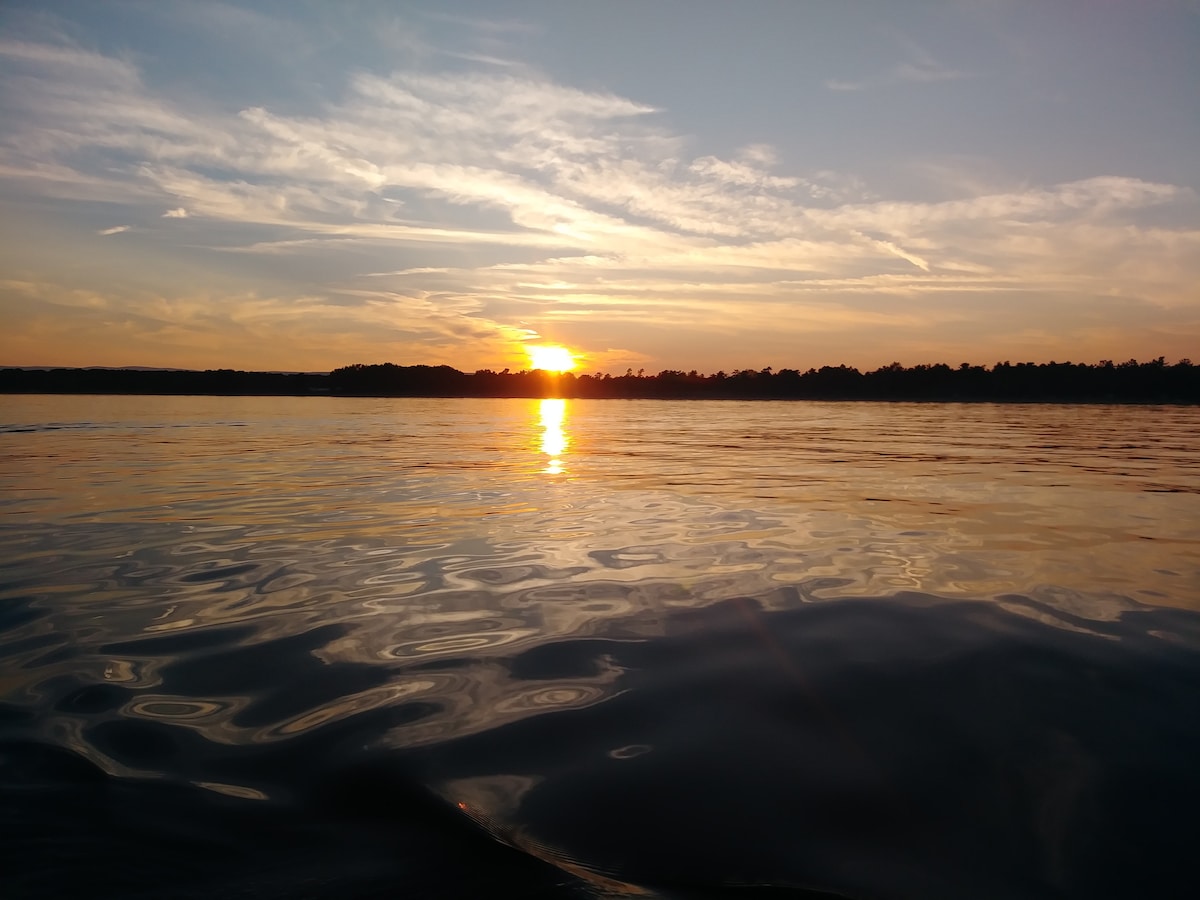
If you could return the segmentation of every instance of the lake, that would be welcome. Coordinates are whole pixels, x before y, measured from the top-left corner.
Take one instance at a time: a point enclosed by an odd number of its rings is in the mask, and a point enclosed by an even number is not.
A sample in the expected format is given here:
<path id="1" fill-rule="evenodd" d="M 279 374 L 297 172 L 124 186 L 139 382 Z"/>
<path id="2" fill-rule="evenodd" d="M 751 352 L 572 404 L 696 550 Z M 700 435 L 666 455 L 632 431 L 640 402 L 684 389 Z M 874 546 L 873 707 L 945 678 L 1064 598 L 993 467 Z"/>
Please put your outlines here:
<path id="1" fill-rule="evenodd" d="M 1190 895 L 1200 820 L 1200 407 L 1159 406 L 64 396 L 0 396 L 0 809 L 6 896 L 175 897 L 639 897 L 1074 898 Z"/>

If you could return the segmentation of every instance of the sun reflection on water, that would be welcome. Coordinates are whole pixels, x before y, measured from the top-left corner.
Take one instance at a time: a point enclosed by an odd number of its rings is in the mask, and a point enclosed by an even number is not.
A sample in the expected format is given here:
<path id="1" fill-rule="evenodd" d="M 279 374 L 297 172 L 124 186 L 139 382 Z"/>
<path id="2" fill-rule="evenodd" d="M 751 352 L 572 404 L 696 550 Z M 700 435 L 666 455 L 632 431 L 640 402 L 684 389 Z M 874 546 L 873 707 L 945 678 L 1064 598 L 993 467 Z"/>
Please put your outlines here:
<path id="1" fill-rule="evenodd" d="M 562 399 L 541 399 L 539 403 L 540 422 L 542 429 L 541 451 L 549 457 L 545 472 L 549 474 L 560 474 L 563 470 L 562 459 L 569 442 L 563 427 L 566 411 L 566 401 Z"/>

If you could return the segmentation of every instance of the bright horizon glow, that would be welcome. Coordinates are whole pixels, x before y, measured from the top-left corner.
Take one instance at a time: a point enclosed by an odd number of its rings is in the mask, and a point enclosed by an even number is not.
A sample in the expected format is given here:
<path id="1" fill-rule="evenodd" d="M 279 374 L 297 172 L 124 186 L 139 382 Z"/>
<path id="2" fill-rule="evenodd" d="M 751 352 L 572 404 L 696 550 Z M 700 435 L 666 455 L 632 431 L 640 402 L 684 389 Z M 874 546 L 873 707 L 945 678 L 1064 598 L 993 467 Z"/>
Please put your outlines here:
<path id="1" fill-rule="evenodd" d="M 556 374 L 573 370 L 577 364 L 572 353 L 564 347 L 557 345 L 532 345 L 525 347 L 533 368 Z"/>

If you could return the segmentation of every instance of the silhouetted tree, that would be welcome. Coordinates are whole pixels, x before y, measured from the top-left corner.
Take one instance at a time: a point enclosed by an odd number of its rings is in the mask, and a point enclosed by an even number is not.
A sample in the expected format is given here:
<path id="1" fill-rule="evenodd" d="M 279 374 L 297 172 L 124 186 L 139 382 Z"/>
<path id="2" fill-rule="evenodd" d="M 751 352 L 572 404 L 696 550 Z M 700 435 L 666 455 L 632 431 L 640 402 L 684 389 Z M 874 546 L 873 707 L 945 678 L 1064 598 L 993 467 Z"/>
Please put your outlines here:
<path id="1" fill-rule="evenodd" d="M 429 396 L 633 398 L 674 398 L 946 400 L 1200 403 L 1200 368 L 1185 358 L 1172 365 L 1160 357 L 1145 363 L 1104 360 L 1092 365 L 1053 361 L 1045 364 L 998 362 L 990 369 L 961 362 L 955 369 L 941 362 L 906 367 L 896 362 L 867 373 L 842 365 L 806 369 L 742 369 L 705 376 L 696 371 L 664 370 L 653 376 L 627 369 L 624 375 L 561 373 L 480 369 L 469 375 L 448 366 L 355 364 L 324 373 L 247 372 L 225 369 L 203 371 L 107 369 L 0 369 L 0 393 L 110 393 L 143 394 Z"/>

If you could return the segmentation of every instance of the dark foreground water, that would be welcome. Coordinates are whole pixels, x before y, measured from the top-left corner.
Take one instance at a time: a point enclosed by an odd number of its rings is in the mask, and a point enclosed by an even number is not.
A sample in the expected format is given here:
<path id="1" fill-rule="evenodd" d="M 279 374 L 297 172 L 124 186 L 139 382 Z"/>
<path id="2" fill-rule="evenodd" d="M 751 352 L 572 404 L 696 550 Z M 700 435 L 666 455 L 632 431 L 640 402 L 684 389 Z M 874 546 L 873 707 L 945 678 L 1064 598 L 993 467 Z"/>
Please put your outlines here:
<path id="1" fill-rule="evenodd" d="M 1200 824 L 1200 416 L 1195 408 L 867 404 L 10 397 L 0 400 L 0 875 L 4 897 L 649 897 L 1058 898 L 1194 896 Z"/>

